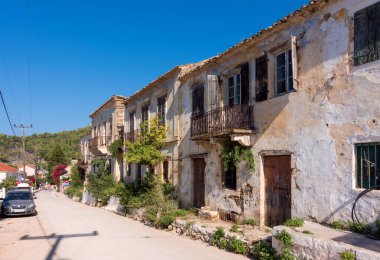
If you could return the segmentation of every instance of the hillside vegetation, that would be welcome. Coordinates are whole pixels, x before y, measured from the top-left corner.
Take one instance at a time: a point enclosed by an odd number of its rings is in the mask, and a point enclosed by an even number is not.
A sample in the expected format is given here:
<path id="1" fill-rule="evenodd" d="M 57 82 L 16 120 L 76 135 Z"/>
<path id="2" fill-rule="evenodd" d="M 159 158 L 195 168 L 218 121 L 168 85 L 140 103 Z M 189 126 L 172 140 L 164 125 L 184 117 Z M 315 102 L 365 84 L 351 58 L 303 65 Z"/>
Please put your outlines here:
<path id="1" fill-rule="evenodd" d="M 47 161 L 53 149 L 57 145 L 59 145 L 63 152 L 65 157 L 65 161 L 69 162 L 72 159 L 79 159 L 79 151 L 80 139 L 84 136 L 91 134 L 91 127 L 85 127 L 76 130 L 68 131 L 64 131 L 56 133 L 52 133 L 34 134 L 26 137 L 27 162 L 32 163 L 34 158 L 38 157 L 44 161 Z M 22 137 L 16 136 L 8 136 L 0 133 L 0 161 L 7 163 L 11 163 L 16 164 L 22 161 Z"/>

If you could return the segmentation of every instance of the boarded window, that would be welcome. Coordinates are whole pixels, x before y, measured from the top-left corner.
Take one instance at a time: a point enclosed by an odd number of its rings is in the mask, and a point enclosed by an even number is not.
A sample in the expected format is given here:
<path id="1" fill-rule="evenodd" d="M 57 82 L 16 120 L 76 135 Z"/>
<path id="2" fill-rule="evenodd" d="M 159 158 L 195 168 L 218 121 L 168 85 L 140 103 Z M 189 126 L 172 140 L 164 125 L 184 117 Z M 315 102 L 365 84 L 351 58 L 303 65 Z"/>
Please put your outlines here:
<path id="1" fill-rule="evenodd" d="M 192 98 L 192 114 L 194 115 L 203 114 L 204 112 L 204 88 L 203 84 L 197 84 L 197 85 L 193 87 Z"/>
<path id="2" fill-rule="evenodd" d="M 293 84 L 293 71 L 291 50 L 288 50 L 276 56 L 276 95 L 279 95 L 294 91 Z"/>
<path id="3" fill-rule="evenodd" d="M 357 176 L 356 185 L 357 188 L 369 188 L 376 185 L 380 185 L 380 143 L 368 143 L 364 144 L 359 144 L 355 145 L 356 155 L 356 178 Z"/>
<path id="4" fill-rule="evenodd" d="M 166 101 L 166 96 L 162 97 L 157 100 L 157 115 L 158 121 L 161 125 L 165 125 L 165 119 Z"/>
<path id="5" fill-rule="evenodd" d="M 255 70 L 256 80 L 255 88 L 256 96 L 256 102 L 267 100 L 268 96 L 268 69 L 267 56 L 265 55 L 255 60 L 257 61 L 256 62 L 256 72 Z"/>
<path id="6" fill-rule="evenodd" d="M 372 5 L 359 11 L 355 12 L 354 17 L 354 65 L 356 66 L 371 62 L 380 59 L 380 2 L 377 3 Z"/>
<path id="7" fill-rule="evenodd" d="M 224 188 L 236 190 L 236 168 L 235 166 L 231 161 L 228 166 L 228 170 L 223 167 L 223 178 Z"/>
<path id="8" fill-rule="evenodd" d="M 246 63 L 241 66 L 241 104 L 248 104 L 249 102 L 249 65 L 250 64 Z"/>
<path id="9" fill-rule="evenodd" d="M 241 74 L 237 74 L 233 76 L 228 78 L 228 104 L 231 105 L 237 104 L 241 104 Z"/>

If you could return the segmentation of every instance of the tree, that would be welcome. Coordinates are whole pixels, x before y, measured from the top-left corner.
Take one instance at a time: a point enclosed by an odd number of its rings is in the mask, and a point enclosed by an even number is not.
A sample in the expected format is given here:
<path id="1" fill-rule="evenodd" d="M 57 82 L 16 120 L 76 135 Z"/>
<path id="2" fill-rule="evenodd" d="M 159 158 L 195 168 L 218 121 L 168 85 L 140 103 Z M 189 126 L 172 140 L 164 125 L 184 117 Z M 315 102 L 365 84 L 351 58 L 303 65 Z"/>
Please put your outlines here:
<path id="1" fill-rule="evenodd" d="M 47 161 L 48 165 L 48 169 L 49 173 L 52 173 L 55 166 L 61 164 L 65 164 L 67 161 L 64 153 L 61 148 L 61 147 L 57 142 L 51 152 Z"/>
<path id="2" fill-rule="evenodd" d="M 159 122 L 156 116 L 148 122 L 143 122 L 141 125 L 142 130 L 137 139 L 134 143 L 126 141 L 126 146 L 128 150 L 124 155 L 125 160 L 129 163 L 134 163 L 149 166 L 150 173 L 153 173 L 154 166 L 161 162 L 165 159 L 165 155 L 161 151 L 164 145 L 164 141 L 166 137 L 166 130 L 165 126 L 159 123 Z"/>

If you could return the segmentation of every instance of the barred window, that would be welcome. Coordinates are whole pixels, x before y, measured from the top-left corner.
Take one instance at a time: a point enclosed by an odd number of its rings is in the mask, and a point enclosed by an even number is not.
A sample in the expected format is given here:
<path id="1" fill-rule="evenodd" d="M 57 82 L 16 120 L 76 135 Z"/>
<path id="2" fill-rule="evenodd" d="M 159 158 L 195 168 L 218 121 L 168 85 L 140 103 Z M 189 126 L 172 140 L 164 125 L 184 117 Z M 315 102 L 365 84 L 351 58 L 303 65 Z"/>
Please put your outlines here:
<path id="1" fill-rule="evenodd" d="M 355 144 L 356 160 L 356 188 L 368 188 L 372 187 L 376 185 L 380 185 L 380 143 L 366 143 L 362 144 Z"/>
<path id="2" fill-rule="evenodd" d="M 380 1 L 379 3 L 374 4 L 356 12 L 355 11 L 354 18 L 354 65 L 356 66 L 371 62 L 380 59 Z"/>

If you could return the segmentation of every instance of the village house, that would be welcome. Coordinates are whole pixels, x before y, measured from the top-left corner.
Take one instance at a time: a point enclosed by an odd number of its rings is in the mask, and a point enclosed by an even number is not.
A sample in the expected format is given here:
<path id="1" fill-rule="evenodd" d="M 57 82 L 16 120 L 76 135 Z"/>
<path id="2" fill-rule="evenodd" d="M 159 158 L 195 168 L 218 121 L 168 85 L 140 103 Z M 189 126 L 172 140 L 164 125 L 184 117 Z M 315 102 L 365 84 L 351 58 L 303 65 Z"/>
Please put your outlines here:
<path id="1" fill-rule="evenodd" d="M 84 155 L 84 162 L 88 165 L 90 165 L 92 159 L 101 157 L 107 159 L 112 173 L 116 181 L 123 179 L 123 160 L 121 154 L 115 158 L 112 155 L 107 147 L 115 141 L 123 138 L 124 134 L 124 103 L 126 97 L 114 95 L 109 99 L 94 112 L 90 116 L 92 120 L 91 124 L 92 128 L 91 138 L 84 138 L 81 142 L 82 155 Z M 91 166 L 88 171 L 89 173 L 91 170 Z M 81 163 L 83 163 L 82 159 Z"/>
<path id="2" fill-rule="evenodd" d="M 178 196 L 183 207 L 196 207 L 207 206 L 211 209 L 218 210 L 224 219 L 233 219 L 255 218 L 262 225 L 273 226 L 281 224 L 288 218 L 299 217 L 320 222 L 329 222 L 333 220 L 350 220 L 352 202 L 362 190 L 380 184 L 380 105 L 377 101 L 380 97 L 380 2 L 373 0 L 342 0 L 326 1 L 313 1 L 308 5 L 198 66 L 193 67 L 189 72 L 180 77 L 179 102 L 180 127 Z M 359 214 L 362 222 L 372 222 L 379 217 L 380 191 L 373 191 L 361 199 Z M 241 155 L 239 165 L 228 164 L 226 169 L 222 153 L 234 151 L 227 148 L 232 145 L 243 150 L 248 148 L 253 155 L 255 165 L 254 170 L 249 170 L 249 164 Z"/>
<path id="3" fill-rule="evenodd" d="M 146 166 L 123 163 L 122 157 L 114 159 L 107 150 L 107 145 L 120 138 L 134 142 L 140 130 L 141 123 L 155 116 L 167 127 L 167 138 L 164 150 L 167 159 L 154 170 L 162 174 L 163 179 L 176 185 L 176 193 L 182 207 L 205 207 L 219 212 L 221 219 L 236 221 L 252 218 L 257 220 L 260 225 L 275 226 L 292 217 L 300 217 L 319 222 L 330 222 L 334 220 L 350 220 L 353 200 L 365 189 L 380 184 L 380 103 L 375 101 L 380 98 L 380 32 L 380 2 L 375 0 L 320 0 L 314 1 L 265 29 L 216 56 L 197 64 L 175 67 L 127 99 L 115 95 L 92 114 L 92 139 L 83 140 L 83 147 L 87 144 L 92 155 L 109 159 L 115 179 L 127 182 L 140 181 L 144 176 Z M 370 223 L 379 218 L 380 191 L 373 191 L 362 198 L 358 206 L 358 214 L 362 221 Z"/>
<path id="4" fill-rule="evenodd" d="M 179 112 L 178 93 L 179 83 L 178 78 L 190 69 L 193 65 L 186 65 L 182 66 L 178 66 L 169 71 L 150 83 L 142 89 L 128 98 L 125 102 L 125 139 L 133 143 L 141 133 L 141 123 L 148 121 L 156 116 L 160 124 L 165 125 L 167 131 L 164 149 L 162 151 L 166 156 L 164 162 L 155 169 L 156 173 L 162 176 L 163 181 L 169 181 L 175 185 L 178 181 L 178 150 L 180 138 L 179 127 Z M 128 164 L 126 168 L 126 175 L 124 181 L 128 182 L 139 181 L 144 178 L 148 167 L 144 165 Z M 128 152 L 127 147 L 125 152 Z"/>
<path id="5" fill-rule="evenodd" d="M 1 182 L 6 179 L 12 177 L 17 179 L 18 175 L 18 170 L 15 168 L 6 164 L 0 162 L 0 182 Z"/>

